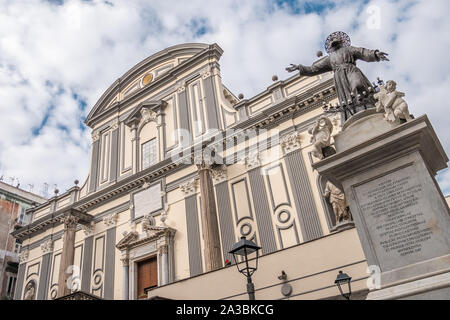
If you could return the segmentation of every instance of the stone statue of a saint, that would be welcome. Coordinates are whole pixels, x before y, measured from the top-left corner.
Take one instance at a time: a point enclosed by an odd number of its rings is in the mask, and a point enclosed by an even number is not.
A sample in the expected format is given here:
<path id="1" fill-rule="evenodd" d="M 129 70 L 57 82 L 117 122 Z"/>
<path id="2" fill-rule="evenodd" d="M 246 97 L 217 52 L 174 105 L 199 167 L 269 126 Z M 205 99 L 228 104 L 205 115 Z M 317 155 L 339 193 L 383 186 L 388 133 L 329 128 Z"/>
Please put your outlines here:
<path id="1" fill-rule="evenodd" d="M 408 106 L 406 102 L 403 98 L 405 94 L 396 90 L 396 82 L 392 80 L 388 80 L 385 85 L 380 85 L 380 91 L 374 95 L 374 98 L 378 100 L 376 104 L 377 111 L 381 111 L 384 110 L 385 114 L 384 116 L 387 121 L 392 122 L 406 122 L 412 120 L 412 118 L 409 112 Z"/>
<path id="2" fill-rule="evenodd" d="M 334 80 L 337 95 L 340 103 L 347 103 L 352 101 L 352 98 L 369 91 L 369 88 L 373 88 L 371 83 L 356 65 L 356 60 L 362 60 L 367 62 L 371 62 L 383 60 L 389 61 L 387 54 L 378 50 L 371 50 L 364 48 L 355 47 L 350 45 L 350 38 L 346 33 L 339 31 L 333 33 L 327 37 L 325 45 L 328 56 L 321 59 L 316 62 L 311 66 L 298 65 L 292 64 L 286 69 L 289 73 L 299 69 L 300 75 L 311 76 L 321 74 L 330 71 L 334 71 Z"/>
<path id="3" fill-rule="evenodd" d="M 35 282 L 33 281 L 29 281 L 31 282 L 28 282 L 25 288 L 24 300 L 34 300 L 35 298 Z"/>
<path id="4" fill-rule="evenodd" d="M 311 135 L 311 143 L 313 144 L 313 148 L 312 155 L 319 159 L 323 159 L 324 157 L 323 149 L 330 146 L 330 142 L 331 134 L 333 129 L 333 125 L 330 119 L 325 116 L 321 116 L 316 122 L 313 127 L 311 127 L 308 131 Z"/>
<path id="5" fill-rule="evenodd" d="M 351 214 L 348 206 L 344 192 L 329 181 L 327 181 L 323 194 L 323 197 L 328 199 L 333 209 L 335 216 L 336 220 L 336 224 L 344 221 L 348 221 L 352 220 Z"/>

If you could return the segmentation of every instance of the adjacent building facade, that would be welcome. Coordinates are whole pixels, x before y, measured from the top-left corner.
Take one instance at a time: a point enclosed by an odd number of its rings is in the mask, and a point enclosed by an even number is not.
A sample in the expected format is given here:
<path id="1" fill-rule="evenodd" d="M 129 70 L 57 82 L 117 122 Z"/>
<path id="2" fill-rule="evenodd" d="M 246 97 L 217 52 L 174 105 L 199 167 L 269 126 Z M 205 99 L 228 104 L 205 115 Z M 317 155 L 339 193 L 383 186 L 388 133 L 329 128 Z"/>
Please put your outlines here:
<path id="1" fill-rule="evenodd" d="M 322 104 L 336 102 L 332 73 L 310 77 L 293 76 L 283 81 L 274 80 L 266 90 L 251 98 L 237 97 L 222 84 L 219 61 L 223 51 L 217 44 L 183 44 L 168 48 L 140 62 L 112 84 L 92 109 L 85 122 L 92 130 L 91 165 L 88 178 L 80 185 L 76 184 L 67 191 L 28 211 L 32 218 L 32 222 L 13 233 L 22 243 L 15 299 L 56 299 L 78 290 L 105 299 L 138 299 L 156 297 L 175 299 L 247 299 L 245 280 L 234 267 L 227 267 L 226 260 L 232 260 L 229 250 L 243 235 L 261 246 L 259 266 L 254 278 L 257 299 L 324 299 L 340 296 L 333 282 L 340 269 L 352 276 L 352 291 L 367 293 L 368 268 L 356 229 L 349 223 L 346 228 L 337 228 L 334 210 L 323 194 L 327 182 L 310 165 L 318 160 L 312 156 L 311 133 L 307 131 L 323 114 Z M 342 120 L 339 114 L 327 115 L 333 125 L 333 135 L 339 132 Z"/>
<path id="2" fill-rule="evenodd" d="M 10 232 L 17 228 L 25 225 L 29 223 L 31 219 L 30 215 L 26 213 L 26 210 L 36 205 L 44 203 L 46 199 L 30 192 L 21 189 L 0 181 L 0 271 L 0 299 L 13 299 L 17 278 L 18 258 L 21 247 L 21 242 L 10 235 Z"/>

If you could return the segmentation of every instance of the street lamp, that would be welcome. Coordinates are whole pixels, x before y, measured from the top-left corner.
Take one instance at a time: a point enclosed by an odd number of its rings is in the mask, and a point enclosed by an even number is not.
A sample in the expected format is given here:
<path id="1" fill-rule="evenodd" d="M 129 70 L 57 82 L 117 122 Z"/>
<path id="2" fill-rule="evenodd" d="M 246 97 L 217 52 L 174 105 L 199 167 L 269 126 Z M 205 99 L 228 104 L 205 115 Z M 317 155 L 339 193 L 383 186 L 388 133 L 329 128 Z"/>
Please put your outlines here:
<path id="1" fill-rule="evenodd" d="M 351 277 L 342 271 L 339 271 L 339 272 L 335 281 L 335 283 L 337 286 L 341 294 L 346 300 L 350 300 L 351 290 Z M 345 284 L 349 285 L 348 286 L 348 292 L 346 293 L 344 293 L 343 288 L 345 291 Z"/>
<path id="2" fill-rule="evenodd" d="M 228 252 L 232 254 L 238 270 L 241 273 L 247 278 L 247 291 L 249 296 L 249 300 L 255 300 L 254 287 L 251 277 L 257 269 L 258 265 L 258 259 L 259 255 L 258 250 L 262 248 L 256 245 L 252 240 L 247 240 L 244 235 L 232 248 L 232 249 Z M 254 253 L 256 251 L 256 256 L 254 266 L 250 266 L 248 256 Z M 241 269 L 239 266 L 237 256 L 243 257 L 245 264 Z"/>

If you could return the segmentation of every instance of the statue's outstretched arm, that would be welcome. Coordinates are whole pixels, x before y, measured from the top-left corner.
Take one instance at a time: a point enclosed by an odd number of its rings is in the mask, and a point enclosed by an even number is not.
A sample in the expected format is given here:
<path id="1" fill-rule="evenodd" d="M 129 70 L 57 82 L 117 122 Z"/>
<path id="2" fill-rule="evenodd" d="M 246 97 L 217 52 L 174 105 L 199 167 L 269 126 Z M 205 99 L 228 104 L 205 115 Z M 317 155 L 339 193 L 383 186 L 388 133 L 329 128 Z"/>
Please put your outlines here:
<path id="1" fill-rule="evenodd" d="M 296 70 L 300 70 L 300 75 L 311 76 L 327 72 L 332 70 L 329 58 L 328 56 L 316 62 L 311 66 L 307 66 L 299 65 L 292 64 L 288 67 L 285 69 L 289 72 L 292 72 Z"/>
<path id="2" fill-rule="evenodd" d="M 332 68 L 330 62 L 329 56 L 326 56 L 326 57 L 318 61 L 317 61 L 310 66 L 306 66 L 300 65 L 299 66 L 300 75 L 308 76 L 312 76 L 320 74 L 327 72 L 332 71 Z"/>
<path id="3" fill-rule="evenodd" d="M 358 59 L 368 62 L 373 62 L 382 60 L 389 61 L 387 57 L 388 54 L 380 51 L 378 50 L 374 50 L 358 47 L 351 47 L 351 51 L 355 60 Z"/>

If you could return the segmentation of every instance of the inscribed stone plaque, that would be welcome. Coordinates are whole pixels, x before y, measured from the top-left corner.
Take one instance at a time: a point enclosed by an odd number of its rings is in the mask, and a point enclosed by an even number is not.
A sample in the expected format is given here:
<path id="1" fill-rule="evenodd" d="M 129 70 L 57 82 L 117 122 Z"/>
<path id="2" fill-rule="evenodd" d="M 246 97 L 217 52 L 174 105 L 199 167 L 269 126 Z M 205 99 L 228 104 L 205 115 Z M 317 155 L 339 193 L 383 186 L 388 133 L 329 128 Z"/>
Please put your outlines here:
<path id="1" fill-rule="evenodd" d="M 137 218 L 149 213 L 155 212 L 156 211 L 162 209 L 161 185 L 158 183 L 142 191 L 135 193 L 133 197 L 134 205 L 134 217 Z"/>
<path id="2" fill-rule="evenodd" d="M 444 255 L 449 253 L 448 235 L 440 227 L 440 221 L 441 213 L 433 210 L 434 206 L 429 202 L 438 200 L 437 193 L 430 196 L 429 184 L 425 180 L 431 178 L 418 172 L 414 166 L 408 166 L 395 171 L 355 187 L 354 191 L 370 241 L 380 265 L 381 270 L 385 271 Z"/>

